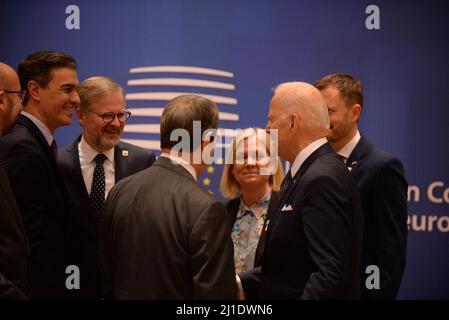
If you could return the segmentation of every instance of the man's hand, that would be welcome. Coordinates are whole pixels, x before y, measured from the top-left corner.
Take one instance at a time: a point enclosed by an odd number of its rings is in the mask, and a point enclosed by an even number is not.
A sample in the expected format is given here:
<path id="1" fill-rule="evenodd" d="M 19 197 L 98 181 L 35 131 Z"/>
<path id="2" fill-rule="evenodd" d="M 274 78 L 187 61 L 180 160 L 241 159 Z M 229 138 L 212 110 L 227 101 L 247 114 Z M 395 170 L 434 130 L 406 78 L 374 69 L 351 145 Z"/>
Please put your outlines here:
<path id="1" fill-rule="evenodd" d="M 236 283 L 238 291 L 238 300 L 246 300 L 243 288 L 239 276 L 236 275 Z"/>

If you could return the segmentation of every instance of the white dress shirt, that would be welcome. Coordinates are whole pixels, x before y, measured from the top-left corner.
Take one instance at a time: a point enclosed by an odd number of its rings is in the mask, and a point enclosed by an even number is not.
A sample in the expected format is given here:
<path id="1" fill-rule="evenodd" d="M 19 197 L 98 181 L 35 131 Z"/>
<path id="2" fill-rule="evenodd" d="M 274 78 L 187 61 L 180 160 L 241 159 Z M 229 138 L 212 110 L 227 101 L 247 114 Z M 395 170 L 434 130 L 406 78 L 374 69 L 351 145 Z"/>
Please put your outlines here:
<path id="1" fill-rule="evenodd" d="M 21 114 L 26 117 L 30 119 L 38 128 L 44 136 L 49 146 L 51 145 L 54 139 L 54 138 L 47 126 L 40 120 L 36 117 L 29 113 L 25 111 L 22 111 Z"/>
<path id="2" fill-rule="evenodd" d="M 358 130 L 357 131 L 354 137 L 344 146 L 336 153 L 343 157 L 344 164 L 345 163 L 346 163 L 349 157 L 358 143 L 361 137 L 361 136 Z"/>
<path id="3" fill-rule="evenodd" d="M 183 167 L 194 177 L 195 181 L 197 181 L 196 172 L 195 170 L 190 164 L 180 157 L 171 154 L 165 153 L 161 153 L 160 157 L 164 157 L 168 158 L 174 162 L 175 162 Z"/>
<path id="4" fill-rule="evenodd" d="M 95 158 L 99 152 L 95 151 L 85 140 L 83 135 L 78 145 L 80 164 L 84 182 L 88 193 L 90 195 L 92 185 L 94 170 L 96 165 Z M 102 153 L 107 157 L 103 165 L 104 166 L 105 178 L 105 200 L 111 188 L 115 185 L 115 168 L 114 151 L 114 147 Z"/>
<path id="5" fill-rule="evenodd" d="M 297 172 L 308 157 L 315 151 L 323 145 L 327 143 L 327 139 L 325 138 L 321 138 L 317 140 L 316 140 L 311 143 L 298 154 L 295 159 L 291 167 L 291 174 L 293 178 Z"/>

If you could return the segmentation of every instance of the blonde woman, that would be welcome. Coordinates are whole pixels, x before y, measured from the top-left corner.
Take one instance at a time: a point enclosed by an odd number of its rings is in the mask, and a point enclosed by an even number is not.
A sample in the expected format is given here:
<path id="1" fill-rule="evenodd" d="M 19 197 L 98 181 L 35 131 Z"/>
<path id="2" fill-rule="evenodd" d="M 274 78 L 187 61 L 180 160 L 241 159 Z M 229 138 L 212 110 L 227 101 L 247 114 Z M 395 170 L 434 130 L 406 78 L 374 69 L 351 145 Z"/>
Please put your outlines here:
<path id="1" fill-rule="evenodd" d="M 234 246 L 234 259 L 237 274 L 251 269 L 260 265 L 264 245 L 265 229 L 266 221 L 270 219 L 271 212 L 279 199 L 279 191 L 283 176 L 282 166 L 278 157 L 274 156 L 275 160 L 270 162 L 269 138 L 265 130 L 258 128 L 247 128 L 233 138 L 227 163 L 224 168 L 221 183 L 221 191 L 226 198 L 231 199 L 227 204 L 227 211 L 231 219 L 232 227 L 231 235 Z"/>

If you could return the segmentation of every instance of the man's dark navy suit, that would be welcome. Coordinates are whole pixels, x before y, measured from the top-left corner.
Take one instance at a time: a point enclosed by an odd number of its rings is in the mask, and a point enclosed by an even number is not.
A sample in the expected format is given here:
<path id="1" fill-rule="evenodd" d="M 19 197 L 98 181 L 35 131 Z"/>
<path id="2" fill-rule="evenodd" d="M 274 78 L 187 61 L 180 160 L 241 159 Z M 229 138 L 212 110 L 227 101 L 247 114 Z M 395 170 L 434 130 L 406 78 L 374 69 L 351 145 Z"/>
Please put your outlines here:
<path id="1" fill-rule="evenodd" d="M 400 160 L 374 146 L 362 136 L 347 161 L 348 165 L 360 191 L 365 221 L 361 271 L 362 275 L 362 299 L 395 299 L 399 290 L 406 259 L 407 231 L 407 182 L 404 176 L 403 166 Z M 368 290 L 365 285 L 365 280 L 368 275 L 364 273 L 368 265 L 377 265 L 380 270 L 380 290 Z"/>
<path id="2" fill-rule="evenodd" d="M 66 249 L 65 245 L 67 233 L 68 198 L 62 177 L 51 149 L 46 139 L 37 126 L 27 117 L 20 115 L 12 132 L 0 139 L 0 148 L 4 154 L 6 169 L 17 204 L 22 217 L 30 252 L 30 297 L 37 299 L 48 298 L 63 298 L 66 291 L 65 285 Z"/>
<path id="3" fill-rule="evenodd" d="M 315 151 L 307 158 L 293 178 L 292 182 L 282 195 L 278 207 L 268 225 L 265 248 L 262 259 L 262 266 L 240 275 L 245 293 L 249 299 L 356 299 L 360 297 L 360 266 L 363 220 L 361 204 L 356 184 L 347 169 L 327 143 Z"/>
<path id="4" fill-rule="evenodd" d="M 0 155 L 0 201 L 1 205 L 0 210 L 0 300 L 13 299 L 27 299 L 27 293 L 29 296 L 29 252 L 25 229 L 23 225 L 22 217 L 17 206 L 13 193 L 11 189 L 8 177 L 4 169 L 4 165 L 1 161 L 1 152 Z"/>
<path id="5" fill-rule="evenodd" d="M 84 182 L 79 159 L 78 144 L 81 138 L 81 135 L 75 142 L 67 146 L 58 153 L 58 163 L 68 191 L 70 195 L 70 219 L 69 244 L 70 248 L 69 263 L 79 266 L 80 272 L 80 290 L 73 290 L 72 298 L 93 299 L 98 299 L 102 297 L 102 292 L 101 283 L 102 283 L 100 247 L 100 225 L 90 202 L 88 193 Z M 151 152 L 137 146 L 123 142 L 120 142 L 115 148 L 114 154 L 115 168 L 115 184 L 122 179 L 149 167 L 155 160 L 155 155 Z"/>

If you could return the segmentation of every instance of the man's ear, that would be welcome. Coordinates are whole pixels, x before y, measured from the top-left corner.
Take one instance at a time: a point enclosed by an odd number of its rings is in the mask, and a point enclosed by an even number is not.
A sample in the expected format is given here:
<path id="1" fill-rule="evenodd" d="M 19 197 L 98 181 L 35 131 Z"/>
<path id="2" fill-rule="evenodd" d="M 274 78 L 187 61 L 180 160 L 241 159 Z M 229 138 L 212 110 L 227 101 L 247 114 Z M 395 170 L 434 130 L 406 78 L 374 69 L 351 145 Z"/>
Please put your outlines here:
<path id="1" fill-rule="evenodd" d="M 27 85 L 28 89 L 29 96 L 33 98 L 34 100 L 39 101 L 40 101 L 41 86 L 35 81 L 34 80 L 30 80 Z"/>
<path id="2" fill-rule="evenodd" d="M 6 110 L 6 102 L 5 100 L 6 96 L 4 91 L 2 90 L 0 90 L 0 110 L 3 112 L 7 111 Z"/>
<path id="3" fill-rule="evenodd" d="M 355 122 L 357 122 L 361 115 L 361 113 L 362 109 L 360 104 L 356 104 L 352 106 L 352 120 Z"/>
<path id="4" fill-rule="evenodd" d="M 300 125 L 301 118 L 298 113 L 293 113 L 289 115 L 290 124 L 290 128 L 289 128 L 292 133 L 293 131 L 293 133 L 297 131 Z"/>
<path id="5" fill-rule="evenodd" d="M 205 147 L 207 147 L 208 144 L 210 144 L 210 141 L 201 141 L 201 147 L 202 151 Z"/>
<path id="6" fill-rule="evenodd" d="M 213 130 L 207 130 L 203 135 L 201 143 L 201 147 L 202 149 L 206 148 L 209 144 L 213 144 L 215 145 L 217 141 L 216 140 L 217 136 L 215 135 Z M 211 147 L 213 146 L 209 146 L 209 148 Z"/>
<path id="7" fill-rule="evenodd" d="M 204 163 L 208 165 L 213 163 L 215 153 L 215 149 L 216 141 L 214 141 L 215 136 L 211 134 L 207 134 L 201 142 L 201 157 Z"/>
<path id="8" fill-rule="evenodd" d="M 206 140 L 201 142 L 201 149 L 203 153 L 206 149 L 207 150 L 209 151 L 214 149 L 215 143 L 212 141 Z"/>
<path id="9" fill-rule="evenodd" d="M 79 107 L 77 109 L 77 119 L 81 127 L 83 127 L 85 114 L 83 113 Z"/>

